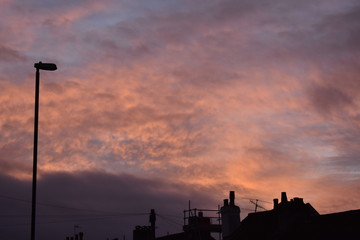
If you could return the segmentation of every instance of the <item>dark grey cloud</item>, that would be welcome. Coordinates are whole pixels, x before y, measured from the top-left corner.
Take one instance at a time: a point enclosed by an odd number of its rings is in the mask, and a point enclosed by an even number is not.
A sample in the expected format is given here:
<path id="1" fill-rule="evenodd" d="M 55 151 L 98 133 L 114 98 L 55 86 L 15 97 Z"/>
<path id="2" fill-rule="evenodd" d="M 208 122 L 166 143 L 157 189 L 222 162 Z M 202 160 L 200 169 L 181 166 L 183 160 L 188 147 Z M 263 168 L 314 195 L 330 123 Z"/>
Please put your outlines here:
<path id="1" fill-rule="evenodd" d="M 15 2 L 11 3 L 11 8 L 19 13 L 24 14 L 32 14 L 36 17 L 36 14 L 40 14 L 46 12 L 63 12 L 66 10 L 74 9 L 82 7 L 85 8 L 96 1 L 91 0 L 79 1 L 67 1 L 69 0 L 64 1 L 42 0 L 38 1 L 36 0 L 33 0 L 22 3 L 19 3 Z"/>
<path id="2" fill-rule="evenodd" d="M 342 12 L 335 14 L 330 14 L 324 18 L 320 24 L 316 26 L 316 30 L 325 37 L 323 43 L 328 43 L 324 46 L 332 47 L 331 51 L 340 51 L 345 52 L 352 55 L 353 51 L 359 51 L 359 45 L 357 44 L 360 40 L 360 32 L 359 34 L 360 26 L 360 4 L 354 4 L 354 5 Z M 343 56 L 337 56 L 341 58 Z"/>
<path id="3" fill-rule="evenodd" d="M 359 20 L 360 6 L 355 3 L 352 7 L 344 8 L 340 11 L 334 12 L 330 12 L 324 15 L 317 21 L 306 31 L 293 31 L 297 39 L 293 38 L 293 46 L 297 46 L 300 56 L 304 57 L 308 65 L 305 69 L 316 69 L 318 72 L 318 83 L 309 85 L 305 87 L 305 91 L 312 105 L 315 106 L 316 111 L 326 115 L 328 117 L 332 114 L 340 114 L 344 117 L 353 118 L 350 112 L 356 109 L 357 105 L 358 93 L 360 86 L 359 55 L 358 57 L 359 47 L 358 43 L 360 28 Z"/>
<path id="4" fill-rule="evenodd" d="M 250 52 L 255 55 L 259 55 L 254 62 L 259 62 L 264 67 L 264 63 L 261 58 L 271 61 L 273 66 L 286 70 L 293 69 L 291 73 L 298 71 L 311 72 L 315 69 L 326 72 L 344 65 L 350 65 L 354 66 L 357 58 L 358 44 L 356 44 L 360 27 L 358 19 L 359 6 L 356 2 L 351 3 L 347 3 L 342 6 L 335 7 L 336 3 L 334 2 L 328 4 L 324 1 L 320 1 L 316 4 L 310 1 L 303 1 L 296 3 L 292 2 L 276 1 L 276 4 L 271 4 L 270 8 L 257 18 L 255 27 L 261 28 L 255 34 L 251 34 Z"/>
<path id="5" fill-rule="evenodd" d="M 315 106 L 316 110 L 324 114 L 328 114 L 330 115 L 335 111 L 339 112 L 343 109 L 353 105 L 353 101 L 352 96 L 349 95 L 343 92 L 339 89 L 335 87 L 327 86 L 314 86 L 309 92 L 310 98 L 313 105 Z"/>
<path id="6" fill-rule="evenodd" d="M 125 234 L 127 240 L 132 238 L 132 230 L 137 225 L 147 225 L 149 209 L 155 209 L 159 215 L 157 222 L 158 236 L 181 231 L 183 209 L 188 207 L 188 200 L 192 201 L 194 208 L 210 207 L 216 210 L 219 199 L 215 199 L 211 189 L 197 189 L 188 185 L 178 184 L 157 179 L 150 179 L 126 175 L 111 175 L 99 172 L 77 172 L 72 174 L 64 173 L 45 175 L 38 179 L 37 234 L 39 240 L 51 238 L 62 239 L 72 234 L 74 225 L 80 225 L 80 230 L 85 232 L 86 239 L 121 238 Z M 31 188 L 30 182 L 20 181 L 1 175 L 0 185 L 1 231 L 4 238 L 23 239 L 28 237 L 29 232 Z"/>
<path id="7" fill-rule="evenodd" d="M 222 1 L 220 2 L 203 2 L 186 5 L 179 8 L 163 9 L 151 8 L 140 15 L 132 15 L 112 25 L 87 32 L 83 35 L 82 40 L 88 51 L 83 54 L 88 55 L 94 55 L 100 60 L 128 66 L 136 66 L 137 62 L 153 64 L 151 68 L 155 68 L 159 71 L 166 73 L 173 71 L 179 74 L 178 79 L 182 82 L 194 83 L 203 82 L 209 83 L 214 82 L 222 83 L 228 79 L 233 80 L 237 78 L 236 68 L 240 69 L 255 65 L 256 60 L 262 63 L 268 62 L 260 52 L 271 44 L 264 44 L 268 39 L 265 33 L 263 42 L 254 42 L 253 35 L 259 23 L 252 11 L 265 13 L 266 1 L 256 4 L 249 1 Z M 224 22 L 218 19 L 227 18 L 232 19 Z M 192 75 L 191 79 L 183 75 Z"/>
<path id="8" fill-rule="evenodd" d="M 16 50 L 8 47 L 2 46 L 0 46 L 0 62 L 12 62 L 25 61 L 26 59 L 26 57 L 24 56 Z"/>
<path id="9" fill-rule="evenodd" d="M 349 177 L 357 177 L 360 173 L 359 169 L 360 167 L 360 154 L 357 150 L 352 152 L 348 151 L 347 155 L 343 154 L 336 157 L 332 157 L 328 159 L 328 163 L 326 165 L 330 170 L 334 172 L 334 174 L 344 174 L 349 173 Z"/>

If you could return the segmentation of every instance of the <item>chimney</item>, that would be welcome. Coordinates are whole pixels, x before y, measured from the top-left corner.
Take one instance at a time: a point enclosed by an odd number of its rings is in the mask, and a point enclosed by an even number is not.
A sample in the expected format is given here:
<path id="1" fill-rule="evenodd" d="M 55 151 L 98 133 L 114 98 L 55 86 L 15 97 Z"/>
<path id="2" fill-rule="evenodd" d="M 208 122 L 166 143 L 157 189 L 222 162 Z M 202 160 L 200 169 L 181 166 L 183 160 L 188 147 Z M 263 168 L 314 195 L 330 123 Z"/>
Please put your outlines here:
<path id="1" fill-rule="evenodd" d="M 154 231 L 155 231 L 156 215 L 155 210 L 153 209 L 151 209 L 150 214 L 149 221 L 151 225 L 151 229 Z"/>
<path id="2" fill-rule="evenodd" d="M 151 239 L 155 239 L 155 230 L 156 226 L 155 228 L 156 218 L 156 214 L 154 209 L 151 209 L 150 214 L 149 221 L 151 225 L 150 228 L 151 226 Z"/>
<path id="3" fill-rule="evenodd" d="M 303 199 L 304 198 L 300 198 L 296 197 L 295 199 L 294 197 L 294 204 L 300 205 L 304 204 Z"/>
<path id="4" fill-rule="evenodd" d="M 220 210 L 222 222 L 222 227 L 221 225 L 222 231 L 222 235 L 223 239 L 230 237 L 239 227 L 240 225 L 240 209 L 239 207 L 235 205 L 235 193 L 234 191 L 230 191 L 230 199 L 224 199 L 224 205 Z"/>
<path id="5" fill-rule="evenodd" d="M 281 195 L 281 203 L 285 203 L 288 202 L 286 192 L 282 192 Z"/>
<path id="6" fill-rule="evenodd" d="M 279 204 L 279 200 L 277 199 L 273 199 L 274 207 L 272 208 L 276 209 L 277 208 Z"/>
<path id="7" fill-rule="evenodd" d="M 229 196 L 230 200 L 230 205 L 233 206 L 235 205 L 235 192 L 234 191 L 230 191 L 230 198 Z"/>

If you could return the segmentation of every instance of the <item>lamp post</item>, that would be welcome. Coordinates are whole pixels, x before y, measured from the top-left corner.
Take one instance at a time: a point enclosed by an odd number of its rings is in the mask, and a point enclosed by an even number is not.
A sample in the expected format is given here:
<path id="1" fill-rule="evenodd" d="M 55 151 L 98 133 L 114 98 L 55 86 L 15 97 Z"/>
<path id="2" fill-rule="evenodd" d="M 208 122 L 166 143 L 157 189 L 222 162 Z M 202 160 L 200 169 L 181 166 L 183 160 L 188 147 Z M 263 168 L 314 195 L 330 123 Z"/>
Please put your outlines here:
<path id="1" fill-rule="evenodd" d="M 38 126 L 39 104 L 39 96 L 40 70 L 53 71 L 57 69 L 56 65 L 52 63 L 44 63 L 40 62 L 34 64 L 34 68 L 36 68 L 36 72 L 35 93 L 35 102 L 34 125 L 34 137 L 33 160 L 33 170 L 32 193 L 32 203 L 31 226 L 31 240 L 35 240 L 35 226 L 36 204 L 36 193 L 37 171 L 37 160 L 38 138 Z"/>

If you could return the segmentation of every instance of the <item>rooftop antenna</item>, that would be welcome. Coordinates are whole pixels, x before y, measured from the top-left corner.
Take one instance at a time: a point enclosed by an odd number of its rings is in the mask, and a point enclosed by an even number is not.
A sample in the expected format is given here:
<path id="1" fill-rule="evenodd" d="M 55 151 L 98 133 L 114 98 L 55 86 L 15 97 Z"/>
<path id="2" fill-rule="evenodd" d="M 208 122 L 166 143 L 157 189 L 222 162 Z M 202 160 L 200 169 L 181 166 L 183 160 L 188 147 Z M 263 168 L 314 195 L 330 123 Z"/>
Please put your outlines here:
<path id="1" fill-rule="evenodd" d="M 257 209 L 260 208 L 264 210 L 268 210 L 266 209 L 257 203 L 260 201 L 258 199 L 252 200 L 254 199 L 250 199 L 250 203 L 254 204 L 255 206 L 255 210 L 253 211 L 257 212 Z"/>

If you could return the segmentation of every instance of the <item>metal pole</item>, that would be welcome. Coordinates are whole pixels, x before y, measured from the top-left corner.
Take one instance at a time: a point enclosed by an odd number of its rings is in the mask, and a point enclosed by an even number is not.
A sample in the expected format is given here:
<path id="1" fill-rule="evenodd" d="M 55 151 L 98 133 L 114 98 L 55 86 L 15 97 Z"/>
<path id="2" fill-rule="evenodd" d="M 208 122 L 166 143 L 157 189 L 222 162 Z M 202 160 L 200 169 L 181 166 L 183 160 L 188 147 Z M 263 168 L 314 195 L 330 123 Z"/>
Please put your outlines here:
<path id="1" fill-rule="evenodd" d="M 32 192 L 32 205 L 31 226 L 31 240 L 35 240 L 35 230 L 36 208 L 36 194 L 37 172 L 37 161 L 38 139 L 38 126 L 39 104 L 39 81 L 40 76 L 39 72 L 39 68 L 36 68 L 36 73 L 35 94 L 35 103 L 34 124 L 34 138 L 33 159 L 33 171 Z"/>

